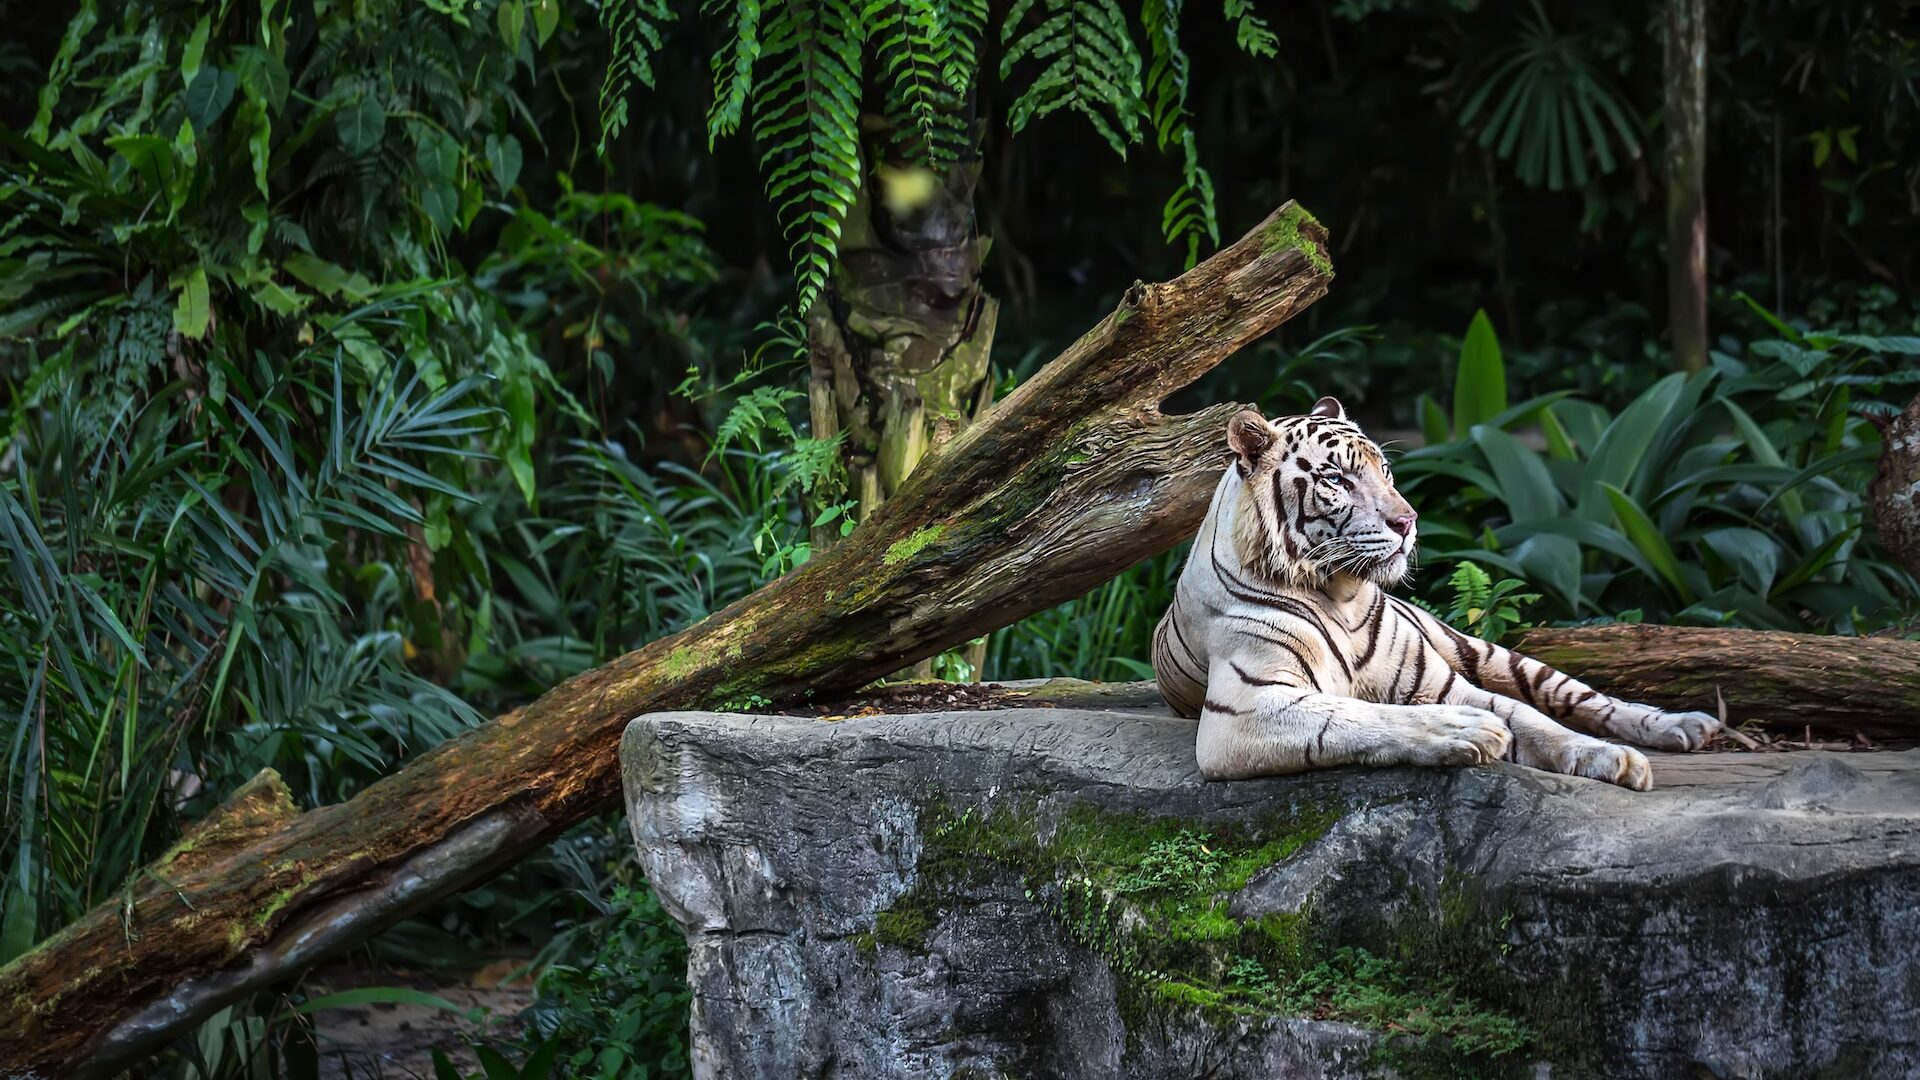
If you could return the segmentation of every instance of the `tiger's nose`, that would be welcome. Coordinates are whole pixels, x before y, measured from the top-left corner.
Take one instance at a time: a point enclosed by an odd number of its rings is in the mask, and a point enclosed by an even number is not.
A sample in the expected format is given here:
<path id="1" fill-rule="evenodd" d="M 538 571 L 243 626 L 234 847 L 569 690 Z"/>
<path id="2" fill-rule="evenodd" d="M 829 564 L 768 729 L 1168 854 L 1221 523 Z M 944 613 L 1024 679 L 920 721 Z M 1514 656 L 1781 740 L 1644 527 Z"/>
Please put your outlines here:
<path id="1" fill-rule="evenodd" d="M 1403 537 L 1410 535 L 1413 529 L 1417 516 L 1411 509 L 1401 514 L 1393 515 L 1388 517 L 1386 523 L 1395 533 Z"/>

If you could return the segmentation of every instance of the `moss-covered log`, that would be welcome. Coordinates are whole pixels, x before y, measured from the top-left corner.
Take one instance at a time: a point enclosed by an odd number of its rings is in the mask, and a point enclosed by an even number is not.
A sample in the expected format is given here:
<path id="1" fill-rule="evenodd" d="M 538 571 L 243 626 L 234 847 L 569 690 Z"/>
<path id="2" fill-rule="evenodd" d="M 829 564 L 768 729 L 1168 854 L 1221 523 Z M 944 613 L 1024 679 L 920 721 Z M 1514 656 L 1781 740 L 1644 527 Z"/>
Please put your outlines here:
<path id="1" fill-rule="evenodd" d="M 1754 721 L 1777 730 L 1798 733 L 1808 725 L 1858 732 L 1874 737 L 1920 737 L 1920 642 L 1891 638 L 1855 638 L 1713 628 L 1617 625 L 1613 626 L 1528 630 L 1513 643 L 1516 649 L 1572 674 L 1605 693 L 1671 708 L 1717 711 L 1719 694 L 1724 696 L 1731 723 Z"/>
<path id="2" fill-rule="evenodd" d="M 102 1075 L 185 1032 L 221 1005 L 364 939 L 438 896 L 477 883 L 618 798 L 617 745 L 624 723 L 642 712 L 796 697 L 854 686 L 1070 598 L 1192 534 L 1221 464 L 1221 435 L 1234 403 L 1179 418 L 1161 414 L 1157 403 L 1323 295 L 1331 276 L 1324 228 L 1290 203 L 1246 236 L 1172 282 L 1131 287 L 1116 310 L 975 424 L 932 452 L 852 537 L 792 574 L 689 629 L 563 683 L 533 703 L 443 745 L 348 801 L 277 821 L 176 874 L 142 874 L 127 892 L 0 971 L 0 1074 Z"/>

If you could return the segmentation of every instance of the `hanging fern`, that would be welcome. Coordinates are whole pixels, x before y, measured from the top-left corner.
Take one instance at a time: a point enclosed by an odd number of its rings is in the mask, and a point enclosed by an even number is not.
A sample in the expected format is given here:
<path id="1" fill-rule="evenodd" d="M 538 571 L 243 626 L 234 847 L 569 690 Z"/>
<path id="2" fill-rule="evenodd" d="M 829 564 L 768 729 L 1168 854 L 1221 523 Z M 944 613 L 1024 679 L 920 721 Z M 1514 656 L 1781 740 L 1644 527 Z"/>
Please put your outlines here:
<path id="1" fill-rule="evenodd" d="M 870 0 L 863 12 L 864 27 L 875 44 L 880 68 L 890 80 L 885 96 L 889 121 L 898 142 L 909 158 L 932 168 L 958 159 L 967 147 L 967 135 L 962 111 L 964 91 L 951 85 L 953 38 L 941 0 Z"/>
<path id="2" fill-rule="evenodd" d="M 1277 56 L 1278 51 L 1278 39 L 1263 17 L 1254 14 L 1254 0 L 1223 0 L 1223 13 L 1228 21 L 1234 23 L 1236 44 L 1244 52 L 1256 58 Z"/>
<path id="3" fill-rule="evenodd" d="M 1031 57 L 1046 64 L 1031 85 L 1011 106 L 1009 120 L 1013 133 L 1019 133 L 1030 122 L 1065 108 L 1081 113 L 1122 158 L 1127 146 L 1140 141 L 1140 115 L 1144 111 L 1139 58 L 1125 19 L 1115 0 L 1044 0 L 1044 18 L 1032 29 L 1019 33 L 1020 25 L 1037 0 L 1015 0 L 1003 25 L 1001 37 L 1008 47 L 1000 70 L 1007 79 L 1021 60 Z"/>
<path id="4" fill-rule="evenodd" d="M 899 156 L 936 170 L 972 151 L 971 113 L 989 16 L 989 0 L 702 0 L 702 12 L 728 30 L 710 61 L 715 96 L 707 114 L 710 146 L 742 129 L 751 100 L 752 132 L 761 152 L 760 168 L 794 260 L 796 313 L 808 311 L 824 287 L 837 257 L 842 225 L 865 180 L 859 111 L 870 90 L 885 110 Z M 1178 36 L 1185 0 L 1143 0 L 1140 27 L 1147 35 L 1151 67 L 1143 83 L 1142 58 L 1119 0 L 1012 0 L 1001 28 L 1003 78 L 1023 66 L 1034 76 L 1008 110 L 1013 132 L 1061 109 L 1079 113 L 1119 155 L 1142 140 L 1142 121 L 1151 124 L 1158 149 L 1179 156 L 1181 181 L 1163 209 L 1163 231 L 1170 245 L 1184 246 L 1189 266 L 1198 259 L 1202 238 L 1219 243 L 1213 181 L 1200 163 L 1187 104 L 1191 68 Z M 602 151 L 627 122 L 627 98 L 636 84 L 654 86 L 653 62 L 673 13 L 667 0 L 598 0 L 614 53 L 601 93 Z M 1239 48 L 1257 58 L 1276 55 L 1278 40 L 1252 0 L 1221 0 Z M 875 64 L 872 87 L 865 84 L 864 54 L 870 42 Z"/>
<path id="5" fill-rule="evenodd" d="M 808 311 L 824 286 L 836 255 L 843 220 L 862 182 L 857 119 L 862 89 L 862 25 L 849 0 L 818 0 L 812 3 L 788 2 L 777 7 L 767 27 L 765 54 L 776 61 L 755 86 L 754 136 L 763 148 L 761 166 L 795 266 L 797 311 Z"/>
<path id="6" fill-rule="evenodd" d="M 958 96 L 963 97 L 973 89 L 979 66 L 979 44 L 985 37 L 988 18 L 988 0 L 947 0 L 947 20 L 950 34 L 946 80 Z"/>
<path id="7" fill-rule="evenodd" d="M 662 47 L 664 25 L 675 18 L 667 0 L 604 0 L 600 16 L 611 37 L 612 59 L 602 84 L 600 99 L 601 138 L 597 151 L 604 155 L 607 145 L 627 125 L 629 97 L 636 82 L 651 88 L 655 85 L 652 58 Z"/>
<path id="8" fill-rule="evenodd" d="M 1204 235 L 1215 245 L 1220 242 L 1212 179 L 1199 162 L 1196 140 L 1189 123 L 1186 105 L 1190 64 L 1178 41 L 1180 13 L 1185 0 L 1146 0 L 1141 11 L 1151 59 L 1146 82 L 1148 108 L 1160 151 L 1177 148 L 1181 155 L 1182 180 L 1163 208 L 1163 232 L 1169 244 L 1186 243 L 1186 265 L 1191 268 L 1198 260 L 1200 238 Z"/>
<path id="9" fill-rule="evenodd" d="M 731 36 L 712 56 L 711 67 L 715 82 L 714 101 L 708 112 L 709 147 L 710 151 L 719 138 L 733 134 L 739 129 L 751 83 L 752 67 L 761 54 L 760 25 L 763 10 L 759 0 L 708 0 L 703 10 L 710 15 L 721 9 L 726 9 Z"/>

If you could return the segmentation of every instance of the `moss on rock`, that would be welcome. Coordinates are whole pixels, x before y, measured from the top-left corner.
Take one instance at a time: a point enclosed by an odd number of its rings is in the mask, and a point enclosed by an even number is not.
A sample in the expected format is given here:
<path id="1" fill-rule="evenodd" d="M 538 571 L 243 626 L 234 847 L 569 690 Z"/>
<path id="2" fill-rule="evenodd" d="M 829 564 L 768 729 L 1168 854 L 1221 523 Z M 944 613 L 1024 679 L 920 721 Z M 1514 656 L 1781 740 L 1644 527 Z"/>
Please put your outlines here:
<path id="1" fill-rule="evenodd" d="M 1336 804 L 1280 809 L 1250 822 L 1204 821 L 1076 806 L 1051 823 L 1035 803 L 1008 803 L 990 811 L 930 806 L 920 816 L 925 843 L 915 886 L 876 919 L 872 942 L 922 953 L 941 915 L 941 897 L 1012 874 L 1070 940 L 1103 956 L 1115 974 L 1122 1020 L 1135 1032 L 1152 1016 L 1194 1011 L 1212 1023 L 1297 1015 L 1342 1020 L 1393 1036 L 1381 1051 L 1412 1072 L 1498 1073 L 1537 1041 L 1533 1027 L 1517 1010 L 1483 998 L 1475 982 L 1484 965 L 1462 962 L 1462 950 L 1485 939 L 1464 927 L 1480 910 L 1464 891 L 1438 906 L 1416 900 L 1387 932 L 1380 953 L 1339 939 L 1309 914 L 1279 912 L 1246 919 L 1231 914 L 1230 903 L 1258 874 L 1323 836 L 1347 811 Z"/>

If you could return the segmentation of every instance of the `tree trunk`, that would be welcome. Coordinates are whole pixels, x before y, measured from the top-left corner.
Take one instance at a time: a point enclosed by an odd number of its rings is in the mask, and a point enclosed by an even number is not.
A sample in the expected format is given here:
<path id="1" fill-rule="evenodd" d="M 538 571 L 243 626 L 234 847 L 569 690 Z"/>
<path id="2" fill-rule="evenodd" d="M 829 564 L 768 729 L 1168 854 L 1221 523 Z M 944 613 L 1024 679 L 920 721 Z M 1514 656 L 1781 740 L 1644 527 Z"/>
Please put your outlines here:
<path id="1" fill-rule="evenodd" d="M 1696 372 L 1706 365 L 1708 343 L 1707 316 L 1707 232 L 1704 178 L 1706 147 L 1706 0 L 1667 0 L 1664 62 L 1666 145 L 1665 172 L 1667 191 L 1667 265 L 1670 341 L 1678 368 Z"/>
<path id="2" fill-rule="evenodd" d="M 1601 627 L 1529 629 L 1512 643 L 1517 650 L 1564 671 L 1606 693 L 1667 708 L 1716 712 L 1723 694 L 1731 724 L 1755 721 L 1771 729 L 1798 734 L 1808 725 L 1881 737 L 1920 738 L 1920 642 L 1890 638 L 1857 638 L 1711 628 L 1619 625 Z"/>
<path id="3" fill-rule="evenodd" d="M 1157 403 L 1322 296 L 1332 275 L 1324 228 L 1290 203 L 1246 236 L 1171 283 L 1130 287 L 1117 310 L 986 415 L 929 455 L 852 536 L 784 578 L 690 628 L 565 682 L 534 702 L 438 747 L 348 801 L 268 823 L 203 862 L 173 854 L 129 884 L 127 891 L 0 970 L 0 1074 L 105 1075 L 185 1032 L 221 1006 L 366 939 L 438 897 L 484 880 L 587 816 L 618 805 L 617 742 L 624 724 L 640 712 L 804 697 L 855 686 L 1068 599 L 1192 534 L 1222 466 L 1224 428 L 1235 403 L 1180 417 L 1162 415 Z"/>
<path id="4" fill-rule="evenodd" d="M 833 277 L 808 315 L 810 402 L 815 437 L 844 436 L 843 457 L 860 521 L 898 490 L 925 454 L 955 437 L 991 399 L 991 352 L 999 305 L 980 286 L 980 272 L 987 242 L 977 231 L 973 200 L 981 166 L 975 154 L 936 175 L 889 151 L 895 140 L 883 120 L 870 118 L 869 156 L 880 163 L 859 193 L 844 222 Z M 816 551 L 837 542 L 838 530 L 819 530 L 812 539 Z M 924 660 L 918 675 L 931 673 Z"/>
<path id="5" fill-rule="evenodd" d="M 1911 574 L 1920 579 L 1920 396 L 1916 396 L 1901 414 L 1882 427 L 1883 448 L 1876 475 L 1869 488 L 1877 539 L 1886 553 Z"/>

